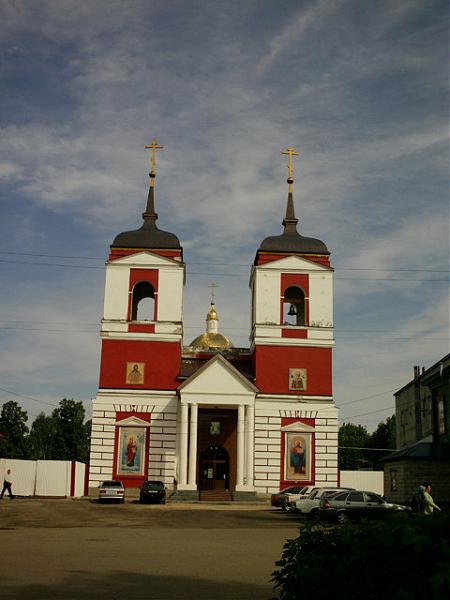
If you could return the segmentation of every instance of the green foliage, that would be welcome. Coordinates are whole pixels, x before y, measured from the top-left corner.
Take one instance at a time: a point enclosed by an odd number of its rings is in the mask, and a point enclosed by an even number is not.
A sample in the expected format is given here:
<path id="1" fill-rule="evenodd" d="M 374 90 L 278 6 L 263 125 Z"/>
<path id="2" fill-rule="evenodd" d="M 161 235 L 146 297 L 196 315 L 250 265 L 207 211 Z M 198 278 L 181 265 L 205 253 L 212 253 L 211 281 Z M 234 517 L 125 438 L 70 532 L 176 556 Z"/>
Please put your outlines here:
<path id="1" fill-rule="evenodd" d="M 23 459 L 27 458 L 53 460 L 77 460 L 83 462 L 89 462 L 89 456 L 91 421 L 84 423 L 85 411 L 82 402 L 77 402 L 72 399 L 63 399 L 50 416 L 40 413 L 33 423 L 28 436 L 27 413 L 21 409 L 15 401 L 4 403 L 0 416 L 0 457 Z"/>
<path id="2" fill-rule="evenodd" d="M 16 401 L 9 401 L 3 404 L 0 416 L 0 457 L 5 458 L 13 458 L 20 459 L 28 457 L 27 438 L 28 428 L 26 424 L 28 419 L 27 412 L 22 410 Z"/>
<path id="3" fill-rule="evenodd" d="M 55 424 L 55 431 L 52 452 L 52 458 L 62 460 L 77 460 L 83 462 L 88 462 L 89 458 L 90 422 L 84 425 L 85 411 L 82 402 L 77 402 L 72 399 L 62 399 L 59 406 L 52 413 L 52 418 Z"/>
<path id="4" fill-rule="evenodd" d="M 369 440 L 370 436 L 366 428 L 361 425 L 355 425 L 351 423 L 345 423 L 340 427 L 338 436 L 339 450 L 338 457 L 339 469 L 344 470 L 352 470 L 367 466 L 367 463 L 364 450 L 348 449 L 344 447 L 359 448 L 365 448 Z"/>
<path id="5" fill-rule="evenodd" d="M 57 426 L 56 420 L 52 416 L 48 416 L 41 412 L 36 418 L 32 425 L 29 437 L 30 458 L 37 460 L 39 459 L 46 460 L 54 459 L 56 453 L 54 448 Z"/>
<path id="6" fill-rule="evenodd" d="M 306 598 L 350 598 L 354 600 L 379 600 L 384 597 L 393 600 L 408 600 L 425 597 L 429 600 L 447 598 L 450 588 L 450 516 L 440 514 L 413 516 L 404 514 L 394 515 L 384 521 L 350 524 L 341 527 L 327 528 L 311 525 L 305 526 L 296 539 L 288 540 L 285 545 L 281 560 L 275 564 L 279 567 L 273 574 L 272 580 L 277 588 L 281 588 L 281 600 L 302 600 Z"/>

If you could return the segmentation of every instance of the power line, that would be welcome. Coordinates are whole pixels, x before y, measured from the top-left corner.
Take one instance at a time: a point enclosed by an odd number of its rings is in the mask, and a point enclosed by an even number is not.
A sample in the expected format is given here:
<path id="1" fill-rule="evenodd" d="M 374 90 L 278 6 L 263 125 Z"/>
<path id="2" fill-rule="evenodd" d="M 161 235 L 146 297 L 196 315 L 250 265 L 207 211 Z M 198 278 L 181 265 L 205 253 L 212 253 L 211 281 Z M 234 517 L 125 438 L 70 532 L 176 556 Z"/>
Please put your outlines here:
<path id="1" fill-rule="evenodd" d="M 383 268 L 361 267 L 341 267 L 337 266 L 336 268 L 340 270 L 355 271 L 386 271 L 393 272 L 425 272 L 448 273 L 450 270 L 446 269 L 416 268 Z M 0 251 L 0 254 L 23 256 L 27 256 L 51 258 L 56 258 L 82 260 L 94 260 L 105 261 L 105 257 L 92 257 L 69 255 L 44 254 L 6 251 Z M 219 266 L 236 266 L 248 268 L 252 265 L 251 264 L 230 262 L 224 263 L 218 263 L 211 261 L 189 261 L 189 264 L 200 264 Z M 9 261 L 0 261 L 4 263 Z"/>
<path id="2" fill-rule="evenodd" d="M 0 259 L 0 263 L 15 264 L 19 264 L 32 266 L 51 267 L 55 267 L 67 269 L 86 269 L 97 270 L 104 269 L 104 267 L 88 265 L 81 265 L 54 263 L 31 261 L 15 261 Z M 360 282 L 380 281 L 397 282 L 428 282 L 442 282 L 449 283 L 450 279 L 441 279 L 397 278 L 393 277 L 389 278 L 374 278 L 352 277 L 345 277 L 335 276 L 334 280 L 340 280 Z M 248 274 L 236 273 L 231 272 L 227 273 L 209 272 L 203 272 L 187 271 L 186 276 L 219 277 L 248 277 Z"/>
<path id="3" fill-rule="evenodd" d="M 341 402 L 338 406 L 339 408 L 347 405 L 352 404 L 366 400 L 372 399 L 394 391 L 398 390 L 398 387 L 392 389 L 381 392 L 370 396 L 354 400 L 342 403 Z"/>
<path id="4" fill-rule="evenodd" d="M 388 411 L 386 410 L 393 411 L 395 414 L 395 407 L 387 407 L 373 411 L 356 415 L 351 415 L 344 417 L 347 419 L 355 418 L 375 414 L 381 412 Z"/>
<path id="5" fill-rule="evenodd" d="M 34 401 L 41 404 L 45 404 L 54 407 L 58 407 L 58 405 L 41 400 L 28 396 L 23 395 L 0 387 L 0 390 L 11 395 L 25 399 Z"/>

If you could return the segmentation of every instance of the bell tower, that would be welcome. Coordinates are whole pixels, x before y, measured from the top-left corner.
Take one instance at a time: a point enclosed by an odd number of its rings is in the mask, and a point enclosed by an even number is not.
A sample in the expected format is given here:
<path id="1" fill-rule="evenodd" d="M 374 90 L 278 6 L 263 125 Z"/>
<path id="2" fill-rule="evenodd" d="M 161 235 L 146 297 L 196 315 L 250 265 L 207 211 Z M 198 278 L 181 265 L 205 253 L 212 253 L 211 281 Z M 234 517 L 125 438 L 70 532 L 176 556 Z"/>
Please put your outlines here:
<path id="1" fill-rule="evenodd" d="M 292 158 L 299 155 L 291 147 L 282 152 L 289 157 L 288 168 L 288 194 L 282 234 L 264 239 L 257 252 L 252 270 L 250 284 L 252 295 L 252 324 L 251 341 L 256 379 L 255 383 L 262 393 L 271 393 L 300 396 L 305 400 L 332 400 L 332 348 L 334 344 L 333 333 L 333 270 L 330 265 L 328 249 L 322 241 L 300 235 L 297 230 L 298 220 L 295 215 L 293 192 L 293 171 Z"/>

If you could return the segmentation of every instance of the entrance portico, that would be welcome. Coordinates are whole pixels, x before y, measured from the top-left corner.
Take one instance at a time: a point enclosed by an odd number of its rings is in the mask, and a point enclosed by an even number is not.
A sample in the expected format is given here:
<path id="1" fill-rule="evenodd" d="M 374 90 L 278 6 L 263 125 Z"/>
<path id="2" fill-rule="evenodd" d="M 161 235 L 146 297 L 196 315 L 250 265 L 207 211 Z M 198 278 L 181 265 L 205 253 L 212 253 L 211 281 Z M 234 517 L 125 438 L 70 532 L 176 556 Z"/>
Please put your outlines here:
<path id="1" fill-rule="evenodd" d="M 179 387 L 180 419 L 177 438 L 178 458 L 178 490 L 193 491 L 199 489 L 226 489 L 239 492 L 254 492 L 254 405 L 257 388 L 221 355 L 217 354 Z"/>

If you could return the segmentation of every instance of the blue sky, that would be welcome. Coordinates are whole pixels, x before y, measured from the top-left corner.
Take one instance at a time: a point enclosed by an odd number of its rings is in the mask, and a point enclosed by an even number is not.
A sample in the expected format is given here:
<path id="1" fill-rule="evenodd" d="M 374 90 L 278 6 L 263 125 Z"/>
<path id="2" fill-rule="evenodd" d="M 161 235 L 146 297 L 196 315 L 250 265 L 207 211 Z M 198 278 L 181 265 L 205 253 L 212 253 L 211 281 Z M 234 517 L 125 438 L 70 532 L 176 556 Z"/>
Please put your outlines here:
<path id="1" fill-rule="evenodd" d="M 0 7 L 1 38 L 0 161 L 0 403 L 15 398 L 34 416 L 67 396 L 84 401 L 88 413 L 97 388 L 100 344 L 98 331 L 103 305 L 104 261 L 115 234 L 139 226 L 147 195 L 149 158 L 143 147 L 154 137 L 164 146 L 157 163 L 156 202 L 160 228 L 176 233 L 184 248 L 187 271 L 184 306 L 186 343 L 203 331 L 211 281 L 218 282 L 217 303 L 222 330 L 238 346 L 248 346 L 249 322 L 248 275 L 256 251 L 263 237 L 279 234 L 286 203 L 286 161 L 279 151 L 293 144 L 303 156 L 296 166 L 295 201 L 300 233 L 325 240 L 336 269 L 334 381 L 336 403 L 342 406 L 341 419 L 367 425 L 370 430 L 392 413 L 393 393 L 411 379 L 413 365 L 430 366 L 449 351 L 448 4 L 443 0 L 368 0 L 158 1 L 3 1 Z"/>

